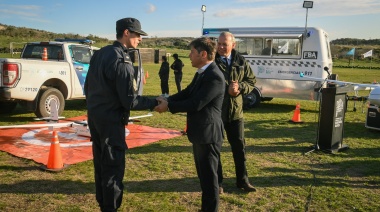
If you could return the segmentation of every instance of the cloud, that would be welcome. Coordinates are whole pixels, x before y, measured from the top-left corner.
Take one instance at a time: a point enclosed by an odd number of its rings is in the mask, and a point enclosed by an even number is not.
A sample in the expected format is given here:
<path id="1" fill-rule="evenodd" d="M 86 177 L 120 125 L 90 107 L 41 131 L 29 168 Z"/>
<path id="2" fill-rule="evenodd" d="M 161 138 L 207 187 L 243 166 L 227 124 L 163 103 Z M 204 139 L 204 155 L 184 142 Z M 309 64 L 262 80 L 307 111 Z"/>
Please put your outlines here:
<path id="1" fill-rule="evenodd" d="M 41 7 L 37 5 L 6 5 L 2 4 L 4 5 L 0 5 L 0 14 L 9 16 L 9 18 L 13 18 L 16 19 L 16 18 L 34 22 L 38 22 L 47 23 L 51 21 L 45 19 L 40 16 L 41 11 Z"/>
<path id="2" fill-rule="evenodd" d="M 40 10 L 41 7 L 36 5 L 9 5 L 10 8 L 22 10 L 32 10 L 36 11 Z"/>
<path id="3" fill-rule="evenodd" d="M 283 1 L 279 4 L 272 4 L 266 1 L 264 5 L 260 0 L 237 0 L 234 7 L 231 7 L 227 10 L 224 8 L 217 9 L 213 16 L 217 18 L 261 18 L 271 19 L 282 18 L 292 16 L 305 16 L 305 10 L 302 6 L 302 2 L 297 1 Z M 313 17 L 348 16 L 354 15 L 375 14 L 380 12 L 380 1 L 376 0 L 364 0 L 360 1 L 352 0 L 337 0 L 333 1 L 327 0 L 314 1 L 314 8 L 309 9 L 309 13 L 313 13 Z M 250 4 L 248 7 L 247 3 L 258 3 L 256 4 Z"/>
<path id="4" fill-rule="evenodd" d="M 12 15 L 22 17 L 36 17 L 39 16 L 35 13 L 24 11 L 19 11 L 11 9 L 0 9 L 0 12 L 4 14 Z"/>
<path id="5" fill-rule="evenodd" d="M 156 6 L 152 4 L 149 3 L 147 6 L 146 12 L 148 13 L 152 13 L 156 11 Z"/>
<path id="6" fill-rule="evenodd" d="M 372 14 L 379 13 L 380 11 L 380 1 L 376 0 L 363 0 L 359 1 L 351 0 L 345 0 L 347 1 L 339 0 L 334 1 L 326 0 L 321 0 L 316 3 L 315 1 L 314 4 L 314 10 L 315 8 L 317 13 L 314 13 L 319 16 L 346 16 L 357 15 Z"/>
<path id="7" fill-rule="evenodd" d="M 270 2 L 279 1 L 277 0 L 235 0 L 235 2 L 240 3 L 251 3 L 266 2 L 266 3 Z M 293 1 L 291 0 L 282 0 L 282 2 L 289 1 Z"/>

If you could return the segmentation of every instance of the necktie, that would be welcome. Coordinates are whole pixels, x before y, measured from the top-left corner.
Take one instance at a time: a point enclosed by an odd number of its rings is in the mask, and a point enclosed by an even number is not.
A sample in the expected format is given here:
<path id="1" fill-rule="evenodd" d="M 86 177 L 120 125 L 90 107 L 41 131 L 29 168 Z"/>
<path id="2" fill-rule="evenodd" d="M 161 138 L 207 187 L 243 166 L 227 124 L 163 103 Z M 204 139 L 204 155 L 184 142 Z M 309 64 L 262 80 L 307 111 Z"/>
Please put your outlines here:
<path id="1" fill-rule="evenodd" d="M 228 67 L 229 63 L 228 65 L 228 59 L 225 57 L 223 57 L 222 60 L 224 64 Z"/>
<path id="2" fill-rule="evenodd" d="M 198 84 L 201 78 L 202 74 L 197 73 L 196 75 L 195 84 L 194 82 L 194 87 Z"/>
<path id="3" fill-rule="evenodd" d="M 200 74 L 197 72 L 194 77 L 194 81 L 195 81 L 191 89 L 190 90 L 190 94 L 192 92 L 197 85 L 198 83 L 199 85 L 199 82 L 202 76 L 202 74 Z"/>

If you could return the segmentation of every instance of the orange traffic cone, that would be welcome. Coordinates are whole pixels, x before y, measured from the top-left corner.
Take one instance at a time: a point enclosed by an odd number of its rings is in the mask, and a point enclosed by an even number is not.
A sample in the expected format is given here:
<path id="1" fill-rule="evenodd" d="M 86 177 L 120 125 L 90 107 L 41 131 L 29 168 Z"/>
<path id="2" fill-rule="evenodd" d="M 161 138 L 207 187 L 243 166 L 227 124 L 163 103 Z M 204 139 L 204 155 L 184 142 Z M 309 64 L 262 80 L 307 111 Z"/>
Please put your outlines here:
<path id="1" fill-rule="evenodd" d="M 62 160 L 62 156 L 60 148 L 60 146 L 57 133 L 54 129 L 52 133 L 53 136 L 50 148 L 50 150 L 47 164 L 48 165 L 40 167 L 44 170 L 51 171 L 59 171 L 67 167 L 67 165 L 63 164 Z"/>
<path id="2" fill-rule="evenodd" d="M 180 132 L 184 135 L 188 134 L 187 133 L 187 122 L 183 131 Z"/>
<path id="3" fill-rule="evenodd" d="M 149 78 L 149 74 L 147 70 L 146 73 L 146 78 Z"/>
<path id="4" fill-rule="evenodd" d="M 42 60 L 47 61 L 48 59 L 47 52 L 47 48 L 43 48 L 42 59 Z"/>
<path id="5" fill-rule="evenodd" d="M 146 84 L 146 79 L 144 75 L 143 80 L 143 84 Z"/>
<path id="6" fill-rule="evenodd" d="M 300 105 L 298 102 L 296 105 L 296 108 L 294 112 L 292 120 L 290 120 L 291 122 L 296 123 L 303 123 L 303 121 L 301 121 L 300 110 Z"/>

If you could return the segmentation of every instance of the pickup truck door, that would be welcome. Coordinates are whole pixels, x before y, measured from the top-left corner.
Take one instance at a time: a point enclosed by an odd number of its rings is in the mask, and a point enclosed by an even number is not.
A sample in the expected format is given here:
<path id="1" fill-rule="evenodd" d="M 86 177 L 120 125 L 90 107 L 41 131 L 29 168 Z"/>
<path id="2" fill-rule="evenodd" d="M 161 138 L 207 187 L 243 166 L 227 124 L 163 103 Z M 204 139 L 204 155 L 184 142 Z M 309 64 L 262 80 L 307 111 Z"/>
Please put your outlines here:
<path id="1" fill-rule="evenodd" d="M 129 50 L 130 58 L 132 59 L 134 70 L 134 75 L 137 85 L 138 90 L 137 91 L 137 95 L 143 95 L 143 85 L 144 79 L 143 81 L 144 75 L 144 71 L 142 65 L 141 56 L 139 50 L 140 49 L 131 49 Z"/>
<path id="2" fill-rule="evenodd" d="M 72 86 L 73 92 L 76 97 L 83 97 L 84 95 L 84 85 L 87 73 L 88 73 L 89 65 L 91 57 L 93 53 L 89 46 L 81 45 L 71 45 L 69 48 L 73 66 L 74 69 L 72 75 L 72 82 L 73 80 Z"/>

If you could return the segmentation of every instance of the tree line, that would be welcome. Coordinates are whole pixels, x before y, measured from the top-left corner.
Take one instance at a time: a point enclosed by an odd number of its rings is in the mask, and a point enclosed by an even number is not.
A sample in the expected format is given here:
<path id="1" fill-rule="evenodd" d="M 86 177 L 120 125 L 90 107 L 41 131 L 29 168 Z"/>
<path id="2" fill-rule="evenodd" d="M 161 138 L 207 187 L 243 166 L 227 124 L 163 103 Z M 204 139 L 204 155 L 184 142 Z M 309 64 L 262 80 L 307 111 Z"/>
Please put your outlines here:
<path id="1" fill-rule="evenodd" d="M 0 53 L 10 53 L 9 42 L 49 41 L 58 38 L 87 39 L 95 41 L 95 46 L 102 47 L 111 43 L 114 41 L 103 38 L 91 34 L 87 36 L 83 36 L 78 34 L 68 33 L 56 33 L 35 29 L 5 25 L 0 23 Z M 380 52 L 380 39 L 371 39 L 367 40 L 363 39 L 347 38 L 342 38 L 331 41 L 331 48 L 332 54 L 336 57 L 343 57 L 346 51 L 353 47 L 357 47 L 357 51 L 356 55 L 360 58 L 360 54 L 371 49 L 374 49 L 374 54 L 378 55 Z M 152 37 L 150 38 L 144 38 L 138 47 L 145 48 L 166 48 L 189 49 L 188 44 L 194 39 L 190 37 L 168 37 L 164 38 Z M 19 46 L 13 51 L 21 51 L 23 47 Z"/>
<path id="2" fill-rule="evenodd" d="M 106 38 L 102 38 L 92 34 L 85 36 L 77 34 L 69 33 L 54 33 L 42 30 L 28 28 L 22 27 L 18 27 L 6 25 L 0 23 L 0 53 L 10 53 L 9 42 L 19 42 L 44 41 L 53 41 L 58 38 L 85 39 L 89 39 L 95 41 L 95 46 L 102 47 L 106 45 L 110 44 L 114 41 Z M 156 38 L 144 38 L 138 47 L 145 48 L 161 48 L 159 47 L 171 48 L 188 49 L 188 45 L 193 38 L 160 38 L 154 37 Z M 20 46 L 13 50 L 16 51 L 21 51 L 22 47 Z"/>
<path id="3" fill-rule="evenodd" d="M 27 40 L 32 39 L 33 41 L 40 40 L 53 40 L 57 38 L 68 38 L 79 39 L 84 38 L 93 40 L 97 42 L 108 42 L 108 39 L 99 37 L 91 34 L 87 36 L 82 36 L 78 34 L 68 33 L 69 34 L 63 33 L 54 33 L 42 30 L 28 28 L 22 27 L 18 27 L 5 25 L 0 23 L 0 36 L 4 37 L 5 38 L 14 38 L 17 40 L 21 39 L 23 40 Z"/>
<path id="4" fill-rule="evenodd" d="M 331 44 L 338 45 L 351 45 L 355 46 L 368 45 L 380 45 L 380 39 L 371 39 L 367 40 L 365 39 L 347 38 L 340 38 L 331 41 Z"/>

